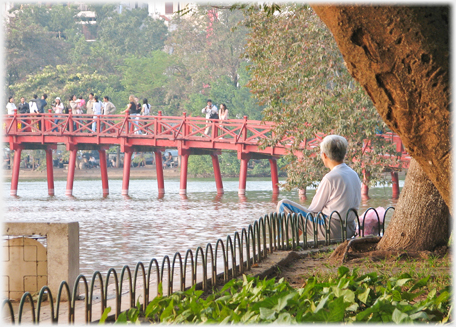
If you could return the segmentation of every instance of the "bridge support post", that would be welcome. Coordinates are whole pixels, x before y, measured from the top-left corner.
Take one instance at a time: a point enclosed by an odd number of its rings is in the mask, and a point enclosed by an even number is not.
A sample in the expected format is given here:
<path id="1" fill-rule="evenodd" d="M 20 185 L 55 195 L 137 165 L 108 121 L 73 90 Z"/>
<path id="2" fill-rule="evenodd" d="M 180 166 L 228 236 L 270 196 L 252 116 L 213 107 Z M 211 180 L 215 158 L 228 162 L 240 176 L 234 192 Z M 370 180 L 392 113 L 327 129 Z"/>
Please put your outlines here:
<path id="1" fill-rule="evenodd" d="M 123 173 L 122 190 L 121 194 L 124 195 L 128 195 L 129 184 L 130 174 L 131 161 L 132 153 L 134 153 L 130 150 L 125 150 L 124 155 L 124 162 Z"/>
<path id="2" fill-rule="evenodd" d="M 271 177 L 273 190 L 273 194 L 279 194 L 278 175 L 277 161 L 275 158 L 271 158 L 269 159 L 271 170 Z"/>
<path id="3" fill-rule="evenodd" d="M 107 196 L 109 193 L 109 187 L 107 169 L 106 150 L 102 149 L 101 149 L 97 151 L 99 152 L 100 167 L 102 183 L 103 196 Z"/>
<path id="4" fill-rule="evenodd" d="M 247 174 L 248 162 L 250 159 L 251 155 L 247 153 L 241 153 L 240 173 L 238 195 L 245 195 Z"/>
<path id="5" fill-rule="evenodd" d="M 179 194 L 181 195 L 185 195 L 187 192 L 187 177 L 188 165 L 188 161 L 189 153 L 182 153 L 181 156 L 181 162 L 180 181 L 180 187 Z"/>
<path id="6" fill-rule="evenodd" d="M 68 168 L 67 182 L 65 195 L 66 194 L 68 196 L 72 196 L 73 188 L 74 177 L 76 164 L 77 153 L 77 149 L 72 149 L 70 150 L 70 154 Z"/>
<path id="7" fill-rule="evenodd" d="M 223 194 L 224 192 L 223 188 L 223 184 L 221 176 L 220 166 L 219 164 L 218 155 L 216 154 L 211 154 L 212 162 L 214 171 L 215 183 L 216 181 L 217 194 Z"/>
<path id="8" fill-rule="evenodd" d="M 158 194 L 161 195 L 165 194 L 164 182 L 163 167 L 162 159 L 162 155 L 161 151 L 155 151 L 154 154 L 155 154 L 155 158 L 156 172 L 157 178 Z"/>
<path id="9" fill-rule="evenodd" d="M 17 196 L 18 182 L 19 178 L 20 166 L 22 147 L 20 147 L 20 146 L 15 149 L 14 156 L 13 168 L 12 173 L 11 186 L 10 195 L 13 196 Z"/>
<path id="10" fill-rule="evenodd" d="M 399 197 L 400 192 L 399 187 L 399 183 L 398 172 L 391 171 L 392 185 L 392 196 L 395 200 L 396 199 Z"/>
<path id="11" fill-rule="evenodd" d="M 48 148 L 46 150 L 45 148 L 46 156 L 46 161 L 47 175 L 48 191 L 48 195 L 53 196 L 54 196 L 54 186 L 53 167 L 52 149 Z"/>

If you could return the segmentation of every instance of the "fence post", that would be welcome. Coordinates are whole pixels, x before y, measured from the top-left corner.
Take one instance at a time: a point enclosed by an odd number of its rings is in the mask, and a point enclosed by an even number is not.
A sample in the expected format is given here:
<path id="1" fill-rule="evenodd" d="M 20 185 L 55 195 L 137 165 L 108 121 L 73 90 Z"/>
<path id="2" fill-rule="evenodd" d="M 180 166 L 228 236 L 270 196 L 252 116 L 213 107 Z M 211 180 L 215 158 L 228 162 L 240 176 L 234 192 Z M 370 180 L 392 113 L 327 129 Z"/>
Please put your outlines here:
<path id="1" fill-rule="evenodd" d="M 72 110 L 70 107 L 68 110 L 68 124 L 69 132 L 72 133 L 74 132 L 74 126 L 75 128 L 72 115 Z"/>

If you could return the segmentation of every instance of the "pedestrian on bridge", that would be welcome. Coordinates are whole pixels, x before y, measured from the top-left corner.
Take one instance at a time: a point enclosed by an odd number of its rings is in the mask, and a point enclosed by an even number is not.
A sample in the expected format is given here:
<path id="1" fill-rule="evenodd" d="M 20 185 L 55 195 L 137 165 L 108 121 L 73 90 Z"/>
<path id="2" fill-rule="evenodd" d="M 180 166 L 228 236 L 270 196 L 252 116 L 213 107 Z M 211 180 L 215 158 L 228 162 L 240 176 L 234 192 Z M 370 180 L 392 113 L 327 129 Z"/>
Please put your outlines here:
<path id="1" fill-rule="evenodd" d="M 206 122 L 207 126 L 204 132 L 204 134 L 209 135 L 210 130 L 211 128 L 211 124 L 210 126 L 211 121 L 208 119 L 218 119 L 218 109 L 214 104 L 213 106 L 212 101 L 213 100 L 209 99 L 207 101 L 207 106 L 202 109 L 202 113 L 205 113 L 206 115 Z"/>
<path id="2" fill-rule="evenodd" d="M 141 107 L 138 108 L 137 104 L 136 103 L 135 97 L 134 95 L 130 95 L 129 98 L 129 103 L 127 106 L 126 110 L 122 111 L 122 113 L 126 113 L 129 112 L 131 117 L 136 120 L 138 120 L 140 115 L 141 109 Z M 135 127 L 134 129 L 136 135 L 138 131 L 137 123 L 135 123 Z M 131 127 L 132 125 L 130 122 L 129 124 L 129 133 L 132 129 Z"/>
<path id="3" fill-rule="evenodd" d="M 103 101 L 103 115 L 113 115 L 115 114 L 116 108 L 112 102 L 110 102 L 110 100 L 108 96 L 104 96 Z M 110 120 L 106 120 L 104 124 L 103 122 L 102 130 L 106 130 L 107 127 L 107 133 L 110 133 L 110 127 L 114 125 L 114 121 Z"/>
<path id="4" fill-rule="evenodd" d="M 68 108 L 71 109 L 72 114 L 74 115 L 73 120 L 73 131 L 76 131 L 78 126 L 82 126 L 83 123 L 80 118 L 82 113 L 80 109 L 78 107 L 78 103 L 76 95 L 72 95 L 69 100 L 69 104 Z"/>
<path id="5" fill-rule="evenodd" d="M 7 111 L 8 115 L 13 115 L 14 113 L 14 109 L 17 109 L 16 105 L 14 103 L 14 99 L 13 97 L 9 97 L 8 102 L 6 106 Z"/>
<path id="6" fill-rule="evenodd" d="M 308 239 L 314 237 L 314 230 L 313 223 L 310 219 L 309 214 L 311 212 L 317 224 L 318 236 L 319 239 L 324 239 L 326 234 L 325 227 L 325 223 L 319 219 L 315 219 L 320 211 L 324 215 L 324 219 L 328 222 L 329 217 L 333 211 L 337 211 L 341 215 L 333 214 L 331 219 L 330 232 L 331 239 L 342 240 L 340 218 L 344 222 L 349 209 L 353 209 L 358 210 L 361 200 L 361 182 L 357 173 L 343 162 L 347 151 L 348 143 L 344 137 L 337 135 L 327 135 L 320 144 L 320 156 L 325 166 L 330 169 L 330 172 L 324 176 L 309 207 L 307 208 L 289 200 L 285 199 L 280 201 L 277 206 L 277 213 L 293 213 L 300 214 L 307 220 L 307 235 Z M 351 210 L 347 222 L 347 238 L 354 236 L 356 231 L 356 214 Z"/>
<path id="7" fill-rule="evenodd" d="M 219 127 L 222 128 L 224 127 L 222 123 L 224 122 L 222 121 L 227 121 L 228 119 L 228 109 L 227 109 L 225 104 L 223 102 L 220 106 L 219 115 L 220 123 Z M 224 138 L 222 137 L 221 137 L 219 138 Z"/>
<path id="8" fill-rule="evenodd" d="M 29 114 L 30 112 L 29 104 L 26 102 L 25 101 L 25 97 L 21 97 L 20 101 L 21 101 L 18 106 L 18 114 Z M 23 119 L 21 121 L 20 127 L 23 131 L 27 131 L 28 129 L 26 126 L 26 124 L 27 120 Z"/>
<path id="9" fill-rule="evenodd" d="M 102 103 L 99 101 L 98 96 L 95 96 L 94 99 L 93 108 L 92 106 L 94 117 L 93 115 L 92 130 L 94 132 L 98 131 L 97 130 L 97 121 L 99 116 L 101 116 L 102 112 Z"/>
<path id="10" fill-rule="evenodd" d="M 59 115 L 63 114 L 64 106 L 62 102 L 61 101 L 60 97 L 56 97 L 55 102 L 52 107 L 52 110 L 53 108 L 55 114 L 54 118 L 56 118 L 54 122 L 55 126 L 52 130 L 52 132 L 58 132 L 58 128 L 59 118 L 61 118 L 61 116 Z"/>

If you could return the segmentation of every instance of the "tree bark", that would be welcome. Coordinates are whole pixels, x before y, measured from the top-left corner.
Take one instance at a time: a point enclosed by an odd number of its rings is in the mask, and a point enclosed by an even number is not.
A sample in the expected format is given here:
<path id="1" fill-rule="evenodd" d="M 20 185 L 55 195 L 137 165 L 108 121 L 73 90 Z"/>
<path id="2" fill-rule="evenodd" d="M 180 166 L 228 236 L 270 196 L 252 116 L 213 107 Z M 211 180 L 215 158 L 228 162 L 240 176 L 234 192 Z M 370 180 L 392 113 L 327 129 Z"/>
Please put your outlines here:
<path id="1" fill-rule="evenodd" d="M 403 250 L 414 251 L 433 250 L 437 247 L 448 243 L 450 232 L 450 215 L 448 207 L 433 184 L 417 162 L 412 158 L 406 178 L 394 215 L 387 228 L 384 235 L 377 246 L 377 250 L 395 250 L 399 249 Z"/>
<path id="2" fill-rule="evenodd" d="M 451 172 L 449 91 L 449 6 L 420 6 L 314 5 L 312 7 L 331 31 L 339 47 L 349 71 L 365 90 L 372 100 L 377 110 L 387 125 L 400 136 L 409 154 L 415 159 L 438 190 L 451 212 Z M 435 215 L 431 211 L 425 214 Z"/>

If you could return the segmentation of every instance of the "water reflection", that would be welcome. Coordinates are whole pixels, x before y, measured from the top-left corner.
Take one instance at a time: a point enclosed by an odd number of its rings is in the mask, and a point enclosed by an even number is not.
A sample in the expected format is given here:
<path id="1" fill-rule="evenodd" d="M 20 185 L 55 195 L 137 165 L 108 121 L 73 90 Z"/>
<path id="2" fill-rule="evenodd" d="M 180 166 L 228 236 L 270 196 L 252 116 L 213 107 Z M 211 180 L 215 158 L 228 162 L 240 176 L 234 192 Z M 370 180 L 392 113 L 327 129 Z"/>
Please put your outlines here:
<path id="1" fill-rule="evenodd" d="M 10 183 L 4 183 L 4 221 L 56 222 L 67 222 L 78 221 L 80 229 L 80 271 L 88 277 L 96 270 L 106 273 L 110 266 L 120 270 L 126 264 L 133 268 L 140 261 L 147 264 L 154 257 L 160 262 L 165 255 L 171 256 L 178 252 L 184 254 L 189 249 L 195 251 L 198 246 L 205 248 L 209 241 L 214 247 L 216 241 L 238 232 L 266 214 L 274 211 L 279 200 L 286 198 L 308 206 L 316 190 L 307 189 L 307 199 L 301 199 L 297 191 L 284 192 L 273 196 L 270 180 L 249 180 L 247 184 L 247 195 L 239 196 L 237 190 L 239 184 L 237 180 L 224 181 L 224 194 L 217 194 L 213 180 L 188 180 L 188 194 L 184 196 L 179 195 L 179 180 L 165 180 L 166 194 L 159 194 L 154 183 L 149 180 L 130 180 L 129 196 L 121 196 L 122 180 L 109 180 L 110 195 L 104 197 L 100 181 L 89 181 L 75 180 L 72 197 L 65 196 L 66 181 L 55 181 L 55 196 L 47 196 L 47 182 L 19 182 L 18 197 L 9 197 Z M 371 199 L 362 203 L 360 214 L 370 207 L 387 207 L 396 205 L 398 199 L 391 199 L 391 188 L 370 188 Z M 392 216 L 393 211 L 388 211 L 388 217 Z"/>

